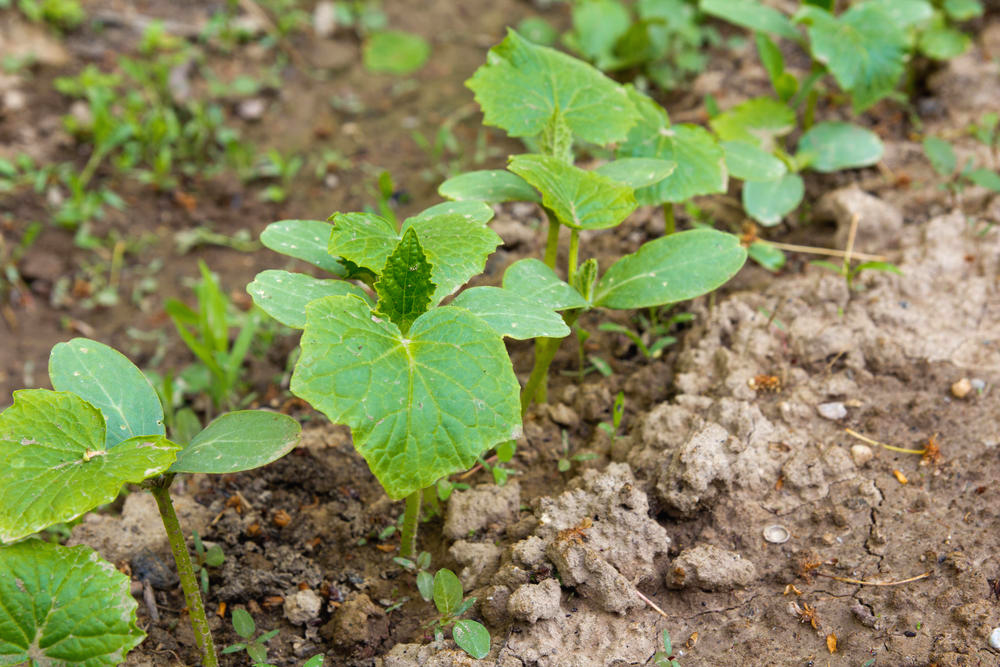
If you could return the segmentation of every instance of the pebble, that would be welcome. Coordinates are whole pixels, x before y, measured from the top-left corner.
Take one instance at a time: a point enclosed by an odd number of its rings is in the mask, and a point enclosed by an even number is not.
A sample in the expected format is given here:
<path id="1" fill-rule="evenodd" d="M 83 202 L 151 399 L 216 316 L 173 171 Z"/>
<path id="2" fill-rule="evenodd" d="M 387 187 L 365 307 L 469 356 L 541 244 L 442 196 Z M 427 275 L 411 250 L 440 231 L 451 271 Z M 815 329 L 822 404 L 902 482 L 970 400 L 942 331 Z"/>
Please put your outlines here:
<path id="1" fill-rule="evenodd" d="M 336 14 L 336 7 L 335 3 L 329 0 L 324 0 L 316 4 L 313 14 L 313 26 L 316 36 L 320 38 L 328 38 L 333 35 L 337 27 Z"/>
<path id="2" fill-rule="evenodd" d="M 237 105 L 237 112 L 239 116 L 245 120 L 253 121 L 258 120 L 263 116 L 266 109 L 266 102 L 261 98 L 255 98 L 244 99 Z"/>
<path id="3" fill-rule="evenodd" d="M 996 650 L 1000 651 L 1000 627 L 993 629 L 989 637 L 989 643 L 990 647 Z"/>
<path id="4" fill-rule="evenodd" d="M 951 385 L 951 393 L 957 398 L 961 399 L 966 397 L 973 389 L 971 381 L 967 378 L 963 377 Z"/>
<path id="5" fill-rule="evenodd" d="M 867 463 L 874 457 L 874 453 L 871 447 L 861 444 L 856 444 L 851 447 L 850 452 L 852 458 L 856 466 L 860 467 Z"/>
<path id="6" fill-rule="evenodd" d="M 26 107 L 27 103 L 27 97 L 24 92 L 16 89 L 5 91 L 3 98 L 3 107 L 9 111 L 18 111 Z"/>
<path id="7" fill-rule="evenodd" d="M 284 609 L 284 615 L 290 622 L 296 625 L 303 625 L 315 619 L 319 616 L 322 606 L 322 600 L 319 595 L 310 589 L 300 590 L 285 598 Z"/>
<path id="8" fill-rule="evenodd" d="M 842 402 L 831 402 L 817 405 L 817 411 L 821 417 L 830 420 L 837 420 L 845 418 L 847 415 L 847 410 L 845 406 Z"/>
<path id="9" fill-rule="evenodd" d="M 765 527 L 763 531 L 764 539 L 770 543 L 776 544 L 780 544 L 788 541 L 790 537 L 790 531 L 783 526 L 776 524 Z"/>

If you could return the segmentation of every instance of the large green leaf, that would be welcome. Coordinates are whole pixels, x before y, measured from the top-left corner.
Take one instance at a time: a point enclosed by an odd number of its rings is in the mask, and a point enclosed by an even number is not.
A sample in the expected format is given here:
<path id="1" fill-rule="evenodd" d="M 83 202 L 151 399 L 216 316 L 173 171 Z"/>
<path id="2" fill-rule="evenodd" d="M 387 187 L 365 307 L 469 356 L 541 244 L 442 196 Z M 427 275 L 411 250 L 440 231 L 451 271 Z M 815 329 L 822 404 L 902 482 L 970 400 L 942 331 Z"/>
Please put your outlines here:
<path id="1" fill-rule="evenodd" d="M 527 258 L 518 261 L 508 267 L 504 273 L 503 286 L 504 290 L 512 292 L 546 305 L 553 310 L 562 310 L 572 308 L 586 308 L 591 304 L 575 289 L 556 275 L 553 269 L 540 260 L 533 258 Z"/>
<path id="2" fill-rule="evenodd" d="M 226 413 L 218 417 L 194 437 L 190 443 L 179 453 L 176 460 L 170 468 L 170 472 L 225 474 L 253 469 L 275 461 L 294 449 L 299 440 L 301 428 L 295 420 L 286 415 L 262 410 L 247 410 Z"/>
<path id="3" fill-rule="evenodd" d="M 0 642 L 0 665 L 79 665 L 85 667 L 111 667 L 124 663 L 126 654 L 144 640 L 145 634 L 136 624 L 136 601 L 131 595 L 129 578 L 117 571 L 113 565 L 100 559 L 96 552 L 85 546 L 65 547 L 39 540 L 29 540 L 0 548 Z"/>
<path id="4" fill-rule="evenodd" d="M 721 144 L 725 152 L 726 166 L 731 175 L 745 181 L 772 181 L 782 177 L 788 171 L 785 163 L 756 145 L 741 141 L 725 141 Z"/>
<path id="5" fill-rule="evenodd" d="M 329 222 L 310 220 L 282 220 L 268 225 L 261 234 L 260 241 L 269 249 L 304 261 L 339 277 L 344 277 L 346 272 L 343 266 L 326 251 L 332 228 Z"/>
<path id="6" fill-rule="evenodd" d="M 762 149 L 769 152 L 775 148 L 775 138 L 783 136 L 795 129 L 796 119 L 794 111 L 784 103 L 767 97 L 760 97 L 751 99 L 728 110 L 714 117 L 709 124 L 722 141 L 740 141 L 756 145 Z"/>
<path id="7" fill-rule="evenodd" d="M 350 426 L 355 445 L 391 498 L 399 499 L 436 482 L 440 478 L 471 466 L 482 452 L 497 443 L 517 437 L 520 430 L 519 387 L 502 340 L 490 326 L 463 308 L 435 307 L 416 320 L 405 338 L 393 323 L 373 317 L 367 303 L 355 297 L 327 297 L 308 304 L 307 324 L 301 341 L 302 353 L 292 378 L 291 390 L 337 423 Z"/>
<path id="8" fill-rule="evenodd" d="M 851 94 L 854 111 L 859 112 L 872 106 L 892 91 L 903 73 L 908 42 L 904 29 L 894 23 L 889 15 L 879 7 L 868 3 L 859 3 L 837 17 L 817 7 L 803 6 L 796 17 L 806 22 L 813 56 L 828 67 L 840 87 Z"/>
<path id="9" fill-rule="evenodd" d="M 49 374 L 53 389 L 72 392 L 100 410 L 106 419 L 105 448 L 110 448 L 123 441 L 136 436 L 165 435 L 162 406 L 155 390 L 143 373 L 126 356 L 106 345 L 82 337 L 53 346 L 49 360 Z"/>
<path id="10" fill-rule="evenodd" d="M 801 202 L 804 195 L 804 184 L 802 178 L 796 173 L 788 172 L 781 178 L 774 181 L 762 182 L 746 182 L 743 187 L 742 194 L 742 200 L 744 208 L 751 217 L 765 226 L 772 226 L 778 224 L 784 216 L 796 209 Z"/>
<path id="11" fill-rule="evenodd" d="M 114 499 L 124 482 L 137 483 L 163 472 L 173 463 L 179 447 L 159 435 L 142 436 L 128 439 L 108 449 L 105 444 L 105 419 L 99 410 L 73 393 L 38 389 L 14 391 L 14 404 L 0 414 L 0 458 L 4 463 L 0 468 L 0 542 L 18 540 L 56 523 L 65 522 Z"/>
<path id="12" fill-rule="evenodd" d="M 577 138 L 602 145 L 623 139 L 636 120 L 636 110 L 622 87 L 588 64 L 549 48 L 532 44 L 511 29 L 506 39 L 490 50 L 486 64 L 480 67 L 466 85 L 474 91 L 476 100 L 484 111 L 484 124 L 501 127 L 512 137 L 530 137 L 540 135 L 554 116 L 560 116 Z"/>
<path id="13" fill-rule="evenodd" d="M 414 321 L 428 309 L 435 286 L 431 279 L 431 267 L 421 247 L 416 234 L 412 227 L 406 231 L 394 250 L 388 257 L 375 287 L 378 299 L 375 315 L 386 318 L 397 326 L 404 336 Z"/>
<path id="14" fill-rule="evenodd" d="M 448 201 L 433 205 L 416 215 L 406 219 L 405 224 L 410 224 L 419 219 L 426 219 L 444 215 L 456 215 L 470 221 L 485 225 L 493 219 L 494 215 L 493 208 L 482 200 Z"/>
<path id="15" fill-rule="evenodd" d="M 690 299 L 718 288 L 735 275 L 744 264 L 747 254 L 737 236 L 707 229 L 699 229 L 677 233 L 646 243 L 637 252 L 623 257 L 613 264 L 598 282 L 594 296 L 595 305 L 608 308 L 627 309 L 651 307 Z"/>
<path id="16" fill-rule="evenodd" d="M 413 229 L 417 234 L 426 257 L 432 265 L 432 279 L 437 288 L 432 298 L 432 305 L 437 304 L 473 276 L 482 272 L 487 258 L 502 241 L 496 233 L 476 220 L 471 220 L 462 215 L 454 214 L 408 218 L 398 233 L 390 221 L 370 213 L 350 213 L 334 215 L 334 229 L 330 237 L 329 254 L 341 256 L 376 273 L 381 271 L 388 257 L 407 229 Z"/>
<path id="17" fill-rule="evenodd" d="M 693 125 L 671 125 L 664 109 L 646 96 L 629 87 L 628 92 L 640 113 L 640 121 L 629 133 L 627 141 L 619 148 L 618 157 L 650 157 L 674 162 L 677 166 L 669 176 L 655 184 L 635 191 L 636 200 L 642 205 L 657 205 L 667 202 L 681 202 L 698 195 L 725 192 L 727 185 L 727 174 L 724 162 L 724 152 L 711 134 L 703 128 Z"/>
<path id="18" fill-rule="evenodd" d="M 799 40 L 800 36 L 795 27 L 787 17 L 779 11 L 771 7 L 764 5 L 758 0 L 701 0 L 699 4 L 701 11 L 715 16 L 721 19 L 744 27 L 756 32 L 770 33 L 793 40 Z"/>
<path id="19" fill-rule="evenodd" d="M 666 160 L 639 157 L 635 158 L 622 158 L 608 162 L 596 168 L 595 172 L 634 189 L 649 186 L 659 182 L 668 177 L 677 167 L 676 163 Z"/>
<path id="20" fill-rule="evenodd" d="M 632 188 L 595 172 L 584 170 L 550 156 L 534 154 L 514 155 L 510 160 L 509 169 L 523 178 L 541 192 L 544 206 L 553 211 L 562 223 L 577 229 L 602 229 L 619 225 L 637 206 Z"/>
<path id="21" fill-rule="evenodd" d="M 882 158 L 884 147 L 878 136 L 869 130 L 849 123 L 835 121 L 816 124 L 800 138 L 797 155 L 806 157 L 809 168 L 826 173 L 847 169 L 874 165 Z"/>
<path id="22" fill-rule="evenodd" d="M 467 309 L 485 321 L 500 335 L 518 339 L 527 339 L 539 337 L 563 338 L 571 332 L 561 317 L 555 311 L 552 305 L 539 299 L 534 299 L 513 290 L 482 286 L 464 290 L 449 305 Z"/>
<path id="23" fill-rule="evenodd" d="M 483 170 L 463 173 L 449 179 L 439 186 L 438 192 L 441 196 L 455 200 L 478 200 L 490 203 L 516 201 L 539 202 L 541 198 L 536 190 L 519 176 L 507 170 Z"/>
<path id="24" fill-rule="evenodd" d="M 305 326 L 305 306 L 312 300 L 326 296 L 354 294 L 365 299 L 369 298 L 362 288 L 343 280 L 322 280 L 303 274 L 277 270 L 267 270 L 257 274 L 254 279 L 246 288 L 255 303 L 271 317 L 289 327 L 300 329 Z"/>

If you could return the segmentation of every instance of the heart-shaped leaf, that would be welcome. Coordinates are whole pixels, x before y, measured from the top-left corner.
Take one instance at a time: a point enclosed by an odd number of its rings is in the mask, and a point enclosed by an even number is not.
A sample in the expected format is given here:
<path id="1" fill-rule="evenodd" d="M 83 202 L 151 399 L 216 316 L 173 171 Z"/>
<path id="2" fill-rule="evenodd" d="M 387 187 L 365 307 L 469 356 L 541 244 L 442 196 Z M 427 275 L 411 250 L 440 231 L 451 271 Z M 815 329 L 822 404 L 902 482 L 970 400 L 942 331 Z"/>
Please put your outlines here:
<path id="1" fill-rule="evenodd" d="M 527 258 L 518 261 L 508 267 L 504 273 L 503 286 L 504 290 L 512 292 L 546 305 L 553 310 L 562 310 L 572 308 L 585 308 L 590 305 L 580 292 L 558 277 L 552 269 L 539 259 Z"/>
<path id="2" fill-rule="evenodd" d="M 490 203 L 497 203 L 515 201 L 538 202 L 542 200 L 536 190 L 520 176 L 505 170 L 482 170 L 463 173 L 449 179 L 439 186 L 438 192 L 441 196 L 455 200 L 477 200 Z"/>
<path id="3" fill-rule="evenodd" d="M 0 643 L 0 665 L 81 665 L 85 667 L 112 667 L 124 663 L 126 654 L 144 640 L 145 634 L 136 624 L 136 601 L 130 594 L 130 580 L 86 546 L 78 546 L 69 548 L 39 540 L 29 540 L 0 548 Z"/>
<path id="4" fill-rule="evenodd" d="M 765 182 L 746 182 L 743 187 L 742 194 L 742 200 L 745 211 L 753 218 L 765 226 L 772 226 L 778 224 L 784 216 L 796 209 L 801 202 L 804 195 L 804 184 L 801 177 L 795 173 L 789 172 L 778 180 Z"/>
<path id="5" fill-rule="evenodd" d="M 701 0 L 698 7 L 706 13 L 757 32 L 771 33 L 792 40 L 800 41 L 800 35 L 788 18 L 778 10 L 762 4 L 757 0 Z"/>
<path id="6" fill-rule="evenodd" d="M 780 178 L 786 173 L 787 168 L 784 162 L 755 145 L 741 141 L 725 141 L 721 143 L 725 152 L 727 168 L 731 175 L 745 181 L 772 181 Z"/>
<path id="7" fill-rule="evenodd" d="M 0 468 L 0 543 L 18 540 L 56 523 L 65 522 L 114 499 L 125 482 L 137 483 L 166 471 L 175 459 L 179 447 L 159 435 L 133 437 L 107 449 L 105 437 L 105 420 L 102 412 L 73 393 L 37 389 L 14 391 L 14 404 L 0 414 L 0 460 L 5 462 Z"/>
<path id="8" fill-rule="evenodd" d="M 661 181 L 672 173 L 676 168 L 676 162 L 651 158 L 621 158 L 604 164 L 593 170 L 597 173 L 635 189 L 652 185 Z"/>
<path id="9" fill-rule="evenodd" d="M 745 262 L 746 253 L 737 236 L 707 229 L 696 229 L 672 234 L 644 244 L 636 253 L 626 255 L 613 264 L 598 282 L 594 296 L 595 305 L 608 308 L 631 309 L 657 306 L 690 299 L 718 288 L 738 272 Z"/>
<path id="10" fill-rule="evenodd" d="M 784 103 L 765 97 L 751 99 L 716 116 L 709 123 L 722 141 L 740 141 L 755 145 L 768 152 L 775 148 L 775 139 L 791 132 L 796 126 L 795 112 Z"/>
<path id="11" fill-rule="evenodd" d="M 602 229 L 619 225 L 637 206 L 632 188 L 595 172 L 584 170 L 550 156 L 534 154 L 513 155 L 508 168 L 542 192 L 543 205 L 553 211 L 562 223 L 577 229 Z"/>
<path id="12" fill-rule="evenodd" d="M 824 122 L 815 125 L 801 137 L 798 146 L 798 154 L 808 157 L 808 166 L 816 171 L 829 172 L 874 165 L 882 158 L 884 147 L 878 136 L 869 130 L 849 123 L 839 122 Z"/>
<path id="13" fill-rule="evenodd" d="M 486 64 L 480 67 L 466 84 L 473 92 L 484 113 L 484 124 L 503 128 L 512 137 L 530 137 L 542 134 L 554 116 L 560 117 L 577 138 L 601 145 L 623 139 L 636 120 L 636 110 L 622 87 L 591 66 L 556 50 L 533 44 L 510 29 L 505 40 L 490 50 Z"/>
<path id="14" fill-rule="evenodd" d="M 100 410 L 106 419 L 105 448 L 110 448 L 123 441 L 136 436 L 165 435 L 162 406 L 155 390 L 146 377 L 129 359 L 109 346 L 85 338 L 77 338 L 65 343 L 59 343 L 52 348 L 49 360 L 49 373 L 52 386 L 58 391 L 72 392 Z"/>
<path id="15" fill-rule="evenodd" d="M 278 459 L 294 449 L 299 440 L 301 428 L 294 419 L 282 414 L 260 410 L 245 410 L 226 413 L 218 417 L 192 439 L 191 443 L 178 453 L 176 460 L 170 468 L 170 472 L 221 474 L 234 473 L 260 467 Z"/>
<path id="16" fill-rule="evenodd" d="M 292 378 L 292 391 L 336 422 L 350 426 L 356 447 L 391 498 L 398 499 L 429 486 L 442 477 L 470 467 L 482 452 L 500 442 L 516 437 L 520 430 L 519 387 L 502 340 L 488 324 L 463 308 L 435 307 L 417 319 L 405 337 L 393 323 L 374 317 L 365 301 L 351 296 L 322 298 L 307 305 L 307 324 L 301 341 L 302 353 Z"/>
<path id="17" fill-rule="evenodd" d="M 343 280 L 322 280 L 303 274 L 277 270 L 267 270 L 257 274 L 254 280 L 246 288 L 255 303 L 271 317 L 289 327 L 300 329 L 305 326 L 305 306 L 312 300 L 326 296 L 353 294 L 367 300 L 368 296 L 362 288 Z"/>
<path id="18" fill-rule="evenodd" d="M 500 335 L 522 340 L 539 337 L 563 338 L 571 333 L 563 320 L 548 302 L 533 299 L 513 290 L 482 286 L 464 290 L 449 305 L 467 309 L 485 321 Z"/>
<path id="19" fill-rule="evenodd" d="M 312 220 L 282 220 L 268 225 L 261 234 L 260 239 L 263 245 L 276 252 L 304 261 L 339 277 L 347 276 L 342 264 L 327 252 L 327 247 L 333 226 L 328 222 Z"/>

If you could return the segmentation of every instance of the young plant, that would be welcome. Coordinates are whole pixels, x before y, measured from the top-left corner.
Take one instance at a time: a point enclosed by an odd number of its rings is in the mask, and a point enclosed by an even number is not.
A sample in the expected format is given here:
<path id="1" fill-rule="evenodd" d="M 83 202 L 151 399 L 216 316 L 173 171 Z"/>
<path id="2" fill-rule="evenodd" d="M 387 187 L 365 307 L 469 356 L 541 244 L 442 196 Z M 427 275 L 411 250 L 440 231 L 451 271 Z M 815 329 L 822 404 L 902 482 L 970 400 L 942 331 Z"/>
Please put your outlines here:
<path id="1" fill-rule="evenodd" d="M 571 469 L 573 462 L 583 462 L 597 458 L 596 454 L 592 452 L 580 452 L 570 455 L 570 448 L 569 434 L 564 428 L 561 432 L 561 436 L 563 448 L 563 454 L 559 459 L 557 465 L 558 472 L 567 472 Z"/>
<path id="2" fill-rule="evenodd" d="M 14 392 L 14 404 L 0 414 L 0 456 L 6 463 L 0 474 L 0 543 L 13 544 L 57 523 L 67 522 L 115 498 L 124 483 L 143 484 L 154 495 L 169 539 L 203 664 L 212 667 L 218 664 L 195 573 L 168 491 L 176 473 L 233 473 L 265 465 L 289 452 L 298 443 L 300 426 L 288 416 L 260 411 L 230 412 L 219 417 L 183 446 L 166 439 L 162 408 L 156 393 L 140 370 L 118 351 L 94 341 L 79 338 L 54 346 L 49 361 L 49 377 L 54 390 L 34 389 Z M 109 566 L 87 550 L 45 550 L 31 541 L 0 548 L 13 558 L 36 558 L 23 579 L 0 581 L 0 609 L 32 609 L 11 623 L 0 623 L 0 655 L 24 655 L 24 660 L 73 662 L 98 665 L 121 663 L 125 653 L 143 638 L 134 625 L 134 607 L 110 599 Z M 93 584 L 94 599 L 78 604 L 79 596 L 87 596 L 90 584 L 58 585 L 57 573 L 77 576 L 70 560 L 94 563 L 103 573 Z M 73 627 L 80 627 L 81 640 L 67 639 Z"/>
<path id="3" fill-rule="evenodd" d="M 199 579 L 202 593 L 207 595 L 209 587 L 209 580 L 208 567 L 216 568 L 221 566 L 225 560 L 225 555 L 221 547 L 216 544 L 206 549 L 197 531 L 193 532 L 193 541 L 195 552 L 195 556 L 193 565 L 196 575 Z"/>
<path id="4" fill-rule="evenodd" d="M 612 407 L 612 423 L 602 422 L 597 425 L 610 437 L 612 444 L 614 444 L 619 431 L 624 413 L 624 392 L 619 390 Z"/>
<path id="5" fill-rule="evenodd" d="M 416 573 L 416 582 L 418 590 L 422 598 L 426 601 L 432 601 L 434 594 L 434 576 L 430 573 L 431 560 L 431 556 L 429 552 L 423 550 L 415 560 L 401 557 L 397 557 L 392 560 L 405 569 Z"/>
<path id="6" fill-rule="evenodd" d="M 884 261 L 867 261 L 856 265 L 852 263 L 849 257 L 845 256 L 843 263 L 839 265 L 829 261 L 823 260 L 814 260 L 809 263 L 830 270 L 844 278 L 849 290 L 855 289 L 854 281 L 858 278 L 861 273 L 865 271 L 877 271 L 902 275 L 902 271 L 892 263 Z"/>
<path id="7" fill-rule="evenodd" d="M 950 192 L 957 202 L 962 191 L 970 185 L 978 185 L 1000 194 L 1000 173 L 984 167 L 974 167 L 974 162 L 971 157 L 959 168 L 957 156 L 952 145 L 945 140 L 934 136 L 926 136 L 923 141 L 923 149 L 935 172 L 945 180 L 939 187 Z M 992 138 L 988 133 L 988 125 L 977 127 L 979 135 L 986 139 L 983 143 L 989 145 Z M 987 118 L 987 123 L 992 119 Z"/>
<path id="8" fill-rule="evenodd" d="M 231 618 L 234 631 L 246 641 L 233 644 L 226 647 L 220 653 L 229 654 L 245 651 L 250 660 L 253 667 L 276 667 L 267 661 L 268 647 L 265 645 L 279 633 L 278 629 L 262 633 L 254 638 L 256 631 L 256 625 L 251 615 L 242 608 L 235 608 L 232 613 Z M 301 667 L 322 667 L 325 658 L 321 653 L 308 658 Z"/>
<path id="9" fill-rule="evenodd" d="M 459 618 L 475 603 L 476 598 L 463 599 L 464 591 L 461 582 L 453 572 L 447 569 L 441 569 L 434 575 L 432 587 L 433 600 L 439 614 L 438 618 L 431 621 L 436 641 L 441 641 L 447 628 L 451 625 L 453 641 L 469 655 L 476 659 L 484 659 L 490 650 L 490 635 L 484 626 L 476 621 Z"/>
<path id="10" fill-rule="evenodd" d="M 662 633 L 663 651 L 658 651 L 653 655 L 652 662 L 653 667 L 680 667 L 679 662 L 674 658 L 671 639 L 668 630 L 664 629 Z"/>
<path id="11" fill-rule="evenodd" d="M 657 309 L 651 308 L 652 320 L 640 313 L 636 315 L 641 328 L 637 331 L 613 322 L 604 322 L 599 325 L 599 330 L 623 335 L 633 342 L 646 359 L 658 359 L 662 354 L 664 348 L 676 342 L 677 338 L 670 333 L 672 325 L 693 320 L 693 315 L 689 313 L 678 313 L 672 316 L 665 322 L 654 321 L 657 316 Z"/>

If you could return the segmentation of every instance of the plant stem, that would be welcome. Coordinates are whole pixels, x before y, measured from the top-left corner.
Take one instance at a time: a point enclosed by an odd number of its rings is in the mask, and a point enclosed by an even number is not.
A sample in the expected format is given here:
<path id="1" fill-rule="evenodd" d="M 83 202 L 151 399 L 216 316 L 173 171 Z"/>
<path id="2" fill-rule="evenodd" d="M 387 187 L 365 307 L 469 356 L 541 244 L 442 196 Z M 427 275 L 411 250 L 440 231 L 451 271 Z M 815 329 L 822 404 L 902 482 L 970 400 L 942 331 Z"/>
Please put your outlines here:
<path id="1" fill-rule="evenodd" d="M 169 541 L 178 572 L 196 642 L 202 654 L 204 667 L 218 667 L 218 660 L 197 581 L 181 527 L 169 495 L 169 487 L 174 475 L 165 475 L 159 483 L 151 486 L 150 490 L 156 501 Z"/>
<path id="2" fill-rule="evenodd" d="M 663 203 L 663 209 L 665 224 L 664 236 L 668 236 L 676 232 L 676 227 L 674 205 L 670 202 Z"/>
<path id="3" fill-rule="evenodd" d="M 553 212 L 546 208 L 545 210 L 548 220 L 548 232 L 544 257 L 545 264 L 554 269 L 556 264 L 558 249 L 559 232 L 561 224 L 556 216 Z"/>
<path id="4" fill-rule="evenodd" d="M 408 495 L 405 501 L 405 507 L 402 528 L 400 554 L 403 558 L 409 558 L 416 554 L 416 540 L 423 489 L 420 489 Z"/>
<path id="5" fill-rule="evenodd" d="M 521 412 L 523 418 L 534 399 L 543 404 L 547 397 L 547 381 L 549 368 L 562 339 L 546 338 L 537 338 L 536 344 L 534 365 L 528 380 L 521 394 Z"/>
<path id="6" fill-rule="evenodd" d="M 579 240 L 579 230 L 574 228 L 571 232 L 568 256 L 567 273 L 567 282 L 572 285 L 578 266 Z"/>

